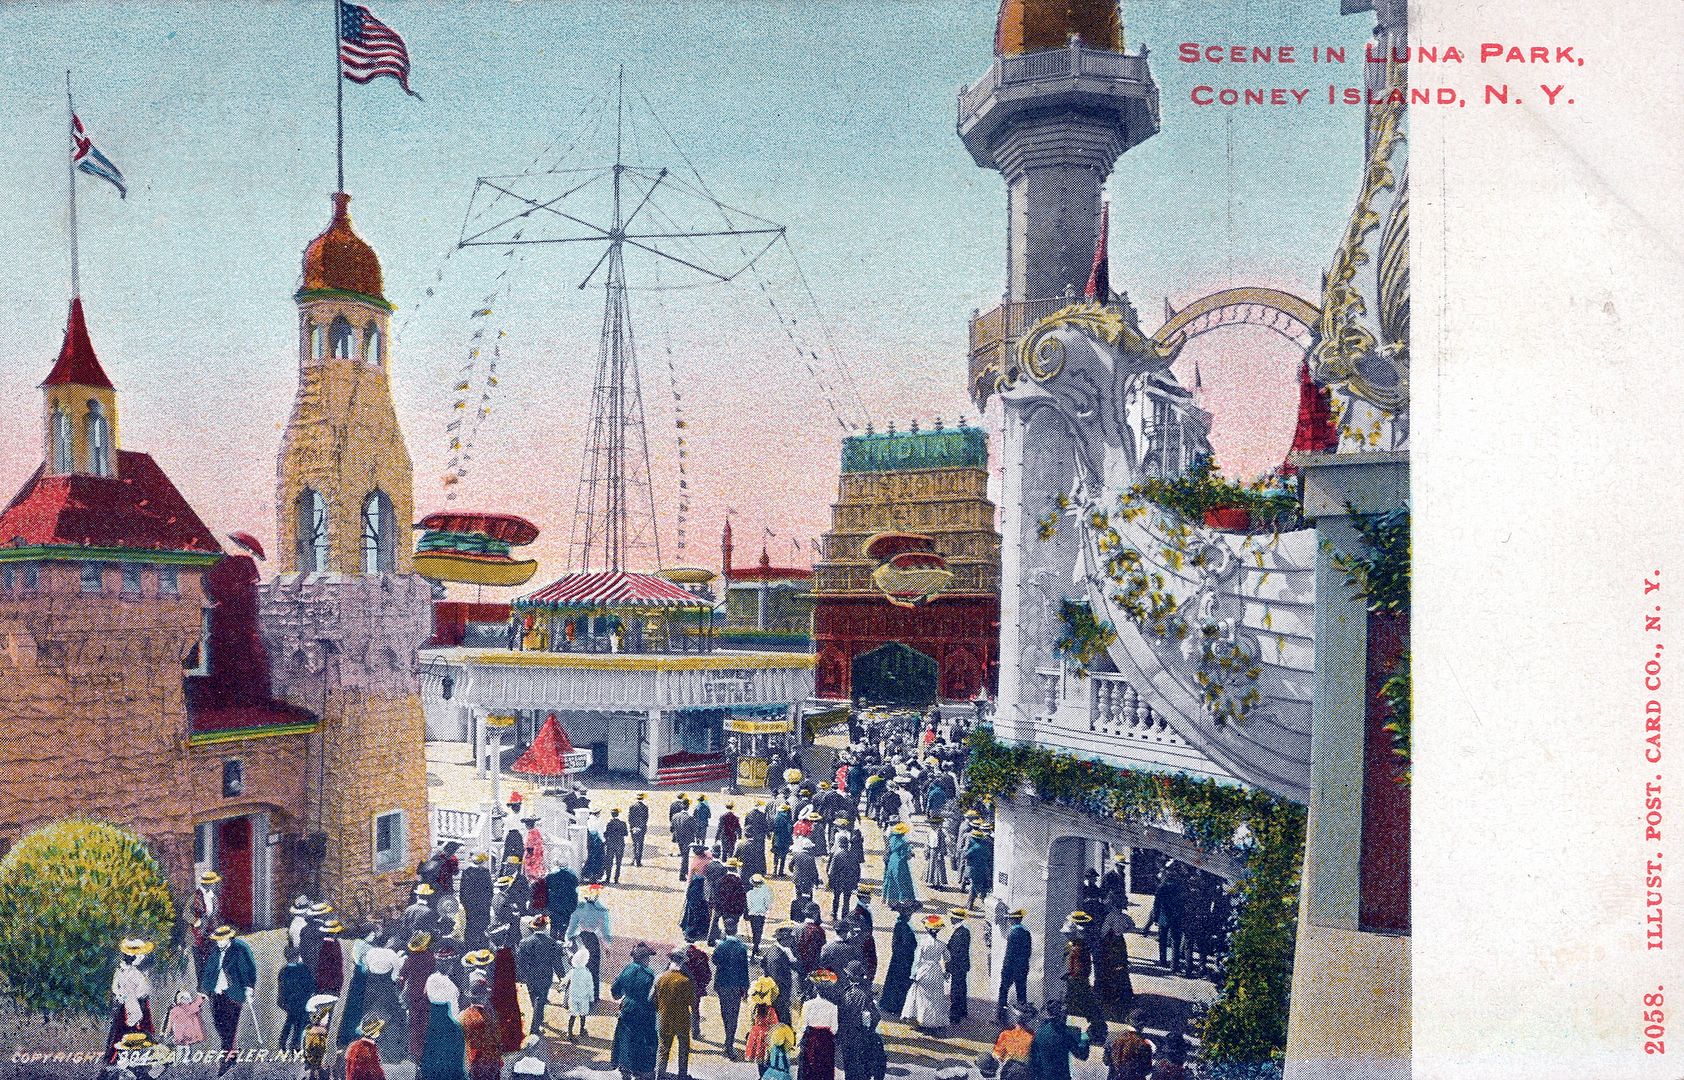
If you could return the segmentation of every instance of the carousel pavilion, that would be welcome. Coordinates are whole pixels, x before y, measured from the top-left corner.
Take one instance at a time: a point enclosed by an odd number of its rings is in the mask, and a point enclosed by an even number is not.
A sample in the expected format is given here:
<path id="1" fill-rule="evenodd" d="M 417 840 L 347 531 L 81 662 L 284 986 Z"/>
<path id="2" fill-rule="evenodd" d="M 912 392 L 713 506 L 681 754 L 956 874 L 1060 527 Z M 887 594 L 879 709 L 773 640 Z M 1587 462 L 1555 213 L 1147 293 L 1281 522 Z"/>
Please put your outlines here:
<path id="1" fill-rule="evenodd" d="M 713 602 L 668 575 L 604 571 L 571 573 L 512 602 L 510 623 L 498 642 L 425 649 L 420 654 L 429 740 L 472 741 L 482 762 L 497 736 L 488 737 L 486 719 L 514 717 L 515 730 L 504 751 L 529 744 L 546 718 L 554 714 L 574 748 L 591 751 L 593 768 L 636 773 L 652 783 L 689 786 L 724 780 L 732 770 L 727 741 L 735 737 L 743 780 L 754 784 L 755 763 L 778 737 L 793 738 L 803 702 L 813 694 L 813 656 L 793 653 L 733 651 L 717 647 Z"/>

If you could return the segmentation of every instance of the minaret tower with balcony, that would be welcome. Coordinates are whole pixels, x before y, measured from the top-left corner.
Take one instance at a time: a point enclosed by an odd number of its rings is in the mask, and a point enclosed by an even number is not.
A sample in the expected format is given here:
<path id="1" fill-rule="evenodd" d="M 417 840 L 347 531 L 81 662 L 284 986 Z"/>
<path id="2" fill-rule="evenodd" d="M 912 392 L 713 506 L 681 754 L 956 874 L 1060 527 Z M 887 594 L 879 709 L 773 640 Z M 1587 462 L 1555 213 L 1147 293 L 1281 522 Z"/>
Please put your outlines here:
<path id="1" fill-rule="evenodd" d="M 1144 52 L 1125 54 L 1122 17 L 1116 0 L 1003 0 L 996 27 L 993 65 L 958 97 L 958 134 L 979 166 L 1000 172 L 1006 182 L 1008 217 L 1005 297 L 1001 307 L 976 318 L 972 327 L 971 390 L 979 405 L 985 403 L 997 378 L 1013 373 L 1016 340 L 1041 316 L 1080 300 L 1092 266 L 1106 181 L 1119 156 L 1159 130 L 1158 95 Z M 1055 662 L 1050 650 L 1060 600 L 1081 595 L 1072 577 L 1077 555 L 1074 530 L 1065 529 L 1047 543 L 1037 539 L 1037 520 L 1051 510 L 1054 497 L 1071 490 L 1073 453 L 1069 433 L 1051 410 L 1027 411 L 1007 407 L 1003 421 L 1002 636 L 997 725 L 1005 737 L 1028 737 L 1038 668 Z"/>

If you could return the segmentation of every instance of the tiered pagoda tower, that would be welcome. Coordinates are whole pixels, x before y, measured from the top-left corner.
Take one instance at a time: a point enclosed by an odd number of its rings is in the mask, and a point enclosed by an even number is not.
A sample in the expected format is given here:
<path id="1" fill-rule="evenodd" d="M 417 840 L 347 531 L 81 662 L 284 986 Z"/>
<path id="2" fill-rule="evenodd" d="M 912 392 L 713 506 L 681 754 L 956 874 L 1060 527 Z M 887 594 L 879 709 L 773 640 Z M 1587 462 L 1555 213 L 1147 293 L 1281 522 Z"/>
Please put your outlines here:
<path id="1" fill-rule="evenodd" d="M 970 701 L 985 689 L 994 694 L 999 664 L 1000 582 L 1000 537 L 994 526 L 996 509 L 987 497 L 988 436 L 981 429 L 965 427 L 919 431 L 915 425 L 911 431 L 860 434 L 844 439 L 838 500 L 813 578 L 817 697 L 841 700 L 861 694 L 854 675 L 862 658 L 874 653 L 886 662 L 896 662 L 881 650 L 894 644 L 919 653 L 924 659 L 905 653 L 915 667 L 934 668 L 937 696 L 946 701 Z M 917 604 L 895 603 L 873 578 L 881 561 L 866 550 L 873 537 L 896 531 L 927 536 L 953 578 L 941 592 Z"/>

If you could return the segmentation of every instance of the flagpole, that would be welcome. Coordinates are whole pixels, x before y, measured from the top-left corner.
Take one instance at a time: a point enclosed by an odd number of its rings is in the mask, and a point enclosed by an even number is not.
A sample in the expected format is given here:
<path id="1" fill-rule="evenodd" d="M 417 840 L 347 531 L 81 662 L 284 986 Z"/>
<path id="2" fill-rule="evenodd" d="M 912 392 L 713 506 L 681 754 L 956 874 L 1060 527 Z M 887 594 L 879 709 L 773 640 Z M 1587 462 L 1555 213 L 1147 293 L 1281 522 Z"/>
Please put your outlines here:
<path id="1" fill-rule="evenodd" d="M 333 50 L 336 88 L 336 137 L 337 191 L 344 192 L 345 188 L 343 158 L 344 131 L 343 116 L 343 76 L 340 57 L 341 27 L 341 0 L 334 0 L 333 8 L 334 34 L 334 46 Z"/>
<path id="2" fill-rule="evenodd" d="M 70 257 L 71 296 L 73 300 L 79 297 L 79 261 L 76 198 L 76 160 L 73 152 L 67 156 L 68 172 L 68 213 Z M 70 79 L 71 72 L 66 70 L 67 117 L 67 133 L 74 133 L 74 111 Z"/>

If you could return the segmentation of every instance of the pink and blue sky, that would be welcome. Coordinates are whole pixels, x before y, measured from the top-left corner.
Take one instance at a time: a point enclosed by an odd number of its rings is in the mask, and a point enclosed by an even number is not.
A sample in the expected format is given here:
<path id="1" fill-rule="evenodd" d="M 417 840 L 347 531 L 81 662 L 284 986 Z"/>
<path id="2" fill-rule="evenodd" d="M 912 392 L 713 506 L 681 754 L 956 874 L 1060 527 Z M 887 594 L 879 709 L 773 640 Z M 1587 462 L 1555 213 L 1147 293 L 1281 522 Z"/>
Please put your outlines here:
<path id="1" fill-rule="evenodd" d="M 833 343 L 877 426 L 976 414 L 964 393 L 968 314 L 998 302 L 1004 280 L 1005 197 L 999 176 L 976 168 L 954 134 L 955 92 L 989 66 L 996 0 L 881 0 L 430 3 L 378 0 L 372 10 L 408 39 L 418 101 L 387 80 L 346 88 L 347 185 L 358 230 L 379 251 L 399 333 L 392 350 L 393 392 L 414 461 L 417 513 L 441 508 L 451 390 L 468 345 L 469 319 L 503 260 L 485 249 L 452 254 L 476 175 L 519 172 L 559 138 L 565 147 L 620 63 L 722 200 L 784 225 L 820 307 L 814 311 L 781 250 L 762 264 L 779 304 L 824 357 Z M 82 288 L 94 343 L 121 393 L 123 445 L 153 453 L 216 532 L 243 529 L 273 539 L 275 457 L 296 384 L 295 307 L 301 249 L 326 223 L 333 181 L 333 29 L 329 2 L 9 3 L 0 9 L 0 137 L 8 148 L 0 178 L 0 283 L 8 302 L 0 365 L 0 490 L 13 491 L 41 460 L 39 383 L 60 343 L 66 302 L 64 70 L 73 69 L 81 119 L 131 181 L 127 201 L 91 178 L 81 180 Z M 1369 24 L 1329 0 L 1125 3 L 1128 48 L 1149 45 L 1162 96 L 1163 131 L 1123 157 L 1112 177 L 1111 276 L 1155 329 L 1166 297 L 1178 306 L 1228 285 L 1269 284 L 1314 299 L 1358 180 L 1362 111 L 1314 105 L 1226 110 L 1191 105 L 1192 85 L 1297 86 L 1360 82 L 1360 68 L 1187 67 L 1174 62 L 1178 42 L 1344 44 L 1359 52 Z M 828 526 L 842 432 L 752 281 L 732 286 L 633 296 L 666 561 L 716 566 L 720 523 L 733 508 L 741 561 L 768 527 L 777 562 Z M 575 288 L 594 257 L 561 246 L 528 254 L 505 307 L 501 382 L 456 506 L 519 512 L 541 526 L 542 576 L 563 569 L 588 415 L 602 294 Z M 1211 333 L 1189 346 L 1183 366 L 1198 358 L 1220 458 L 1239 475 L 1278 462 L 1290 437 L 1297 365 L 1290 346 L 1260 330 Z M 675 553 L 676 467 L 669 348 L 688 422 L 691 507 L 686 552 Z M 645 119 L 637 152 L 648 164 L 683 166 Z M 596 164 L 582 145 L 568 164 Z M 654 283 L 633 263 L 632 284 Z"/>

